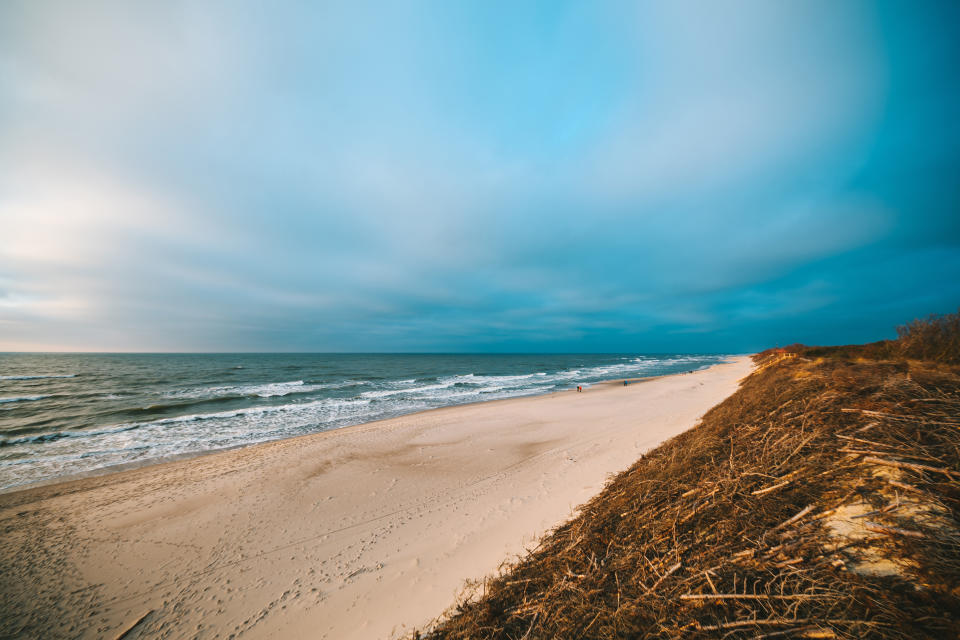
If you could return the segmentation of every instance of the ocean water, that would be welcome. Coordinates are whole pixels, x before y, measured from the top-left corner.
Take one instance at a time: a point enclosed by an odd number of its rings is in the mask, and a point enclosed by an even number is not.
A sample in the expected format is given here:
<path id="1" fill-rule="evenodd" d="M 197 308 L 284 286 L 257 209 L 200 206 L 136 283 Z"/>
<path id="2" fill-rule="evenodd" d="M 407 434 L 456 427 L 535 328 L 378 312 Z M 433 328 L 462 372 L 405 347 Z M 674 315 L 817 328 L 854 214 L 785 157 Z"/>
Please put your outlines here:
<path id="1" fill-rule="evenodd" d="M 610 379 L 653 376 L 700 369 L 725 360 L 721 355 L 673 354 L 535 355 L 277 354 L 0 354 L 0 490 L 122 464 L 196 453 L 317 432 L 438 407 L 563 390 Z"/>

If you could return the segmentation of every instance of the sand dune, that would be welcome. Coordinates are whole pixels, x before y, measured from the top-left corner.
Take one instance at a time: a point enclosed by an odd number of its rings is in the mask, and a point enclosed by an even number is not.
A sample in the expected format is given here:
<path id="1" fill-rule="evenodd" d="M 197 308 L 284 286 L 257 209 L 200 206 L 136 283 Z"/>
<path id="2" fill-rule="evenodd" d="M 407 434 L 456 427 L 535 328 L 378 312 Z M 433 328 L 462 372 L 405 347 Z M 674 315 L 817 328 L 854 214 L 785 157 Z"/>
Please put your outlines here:
<path id="1" fill-rule="evenodd" d="M 428 622 L 452 604 L 466 579 L 480 579 L 571 515 L 573 509 L 599 491 L 608 475 L 625 469 L 645 451 L 693 425 L 697 418 L 736 389 L 737 381 L 752 369 L 748 357 L 693 374 L 670 376 L 628 386 L 605 384 L 585 390 L 441 409 L 375 423 L 3 495 L 0 499 L 2 578 L 0 636 L 113 638 L 149 612 L 127 637 L 200 638 L 388 638 Z"/>

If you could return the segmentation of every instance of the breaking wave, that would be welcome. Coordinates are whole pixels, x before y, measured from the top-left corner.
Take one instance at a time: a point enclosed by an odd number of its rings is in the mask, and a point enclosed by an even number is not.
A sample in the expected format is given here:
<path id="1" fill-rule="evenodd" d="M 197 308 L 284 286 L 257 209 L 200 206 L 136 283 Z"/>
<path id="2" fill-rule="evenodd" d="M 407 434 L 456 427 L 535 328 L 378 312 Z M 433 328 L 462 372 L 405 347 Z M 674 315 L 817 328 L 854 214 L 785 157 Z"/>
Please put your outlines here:
<path id="1" fill-rule="evenodd" d="M 30 380 L 39 379 L 72 378 L 77 377 L 77 374 L 59 374 L 57 375 L 22 375 L 0 376 L 0 381 L 10 380 L 8 381 Z"/>
<path id="2" fill-rule="evenodd" d="M 36 395 L 32 396 L 26 396 L 14 397 L 0 398 L 0 404 L 34 401 L 39 400 L 50 397 L 51 396 L 45 395 Z"/>

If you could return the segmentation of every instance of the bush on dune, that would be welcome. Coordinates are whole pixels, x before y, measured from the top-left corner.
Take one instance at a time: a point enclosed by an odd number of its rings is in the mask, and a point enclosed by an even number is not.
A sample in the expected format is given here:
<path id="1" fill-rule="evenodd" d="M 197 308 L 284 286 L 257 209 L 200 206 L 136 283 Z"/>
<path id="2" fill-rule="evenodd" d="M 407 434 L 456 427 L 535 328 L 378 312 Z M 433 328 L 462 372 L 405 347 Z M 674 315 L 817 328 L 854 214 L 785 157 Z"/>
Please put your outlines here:
<path id="1" fill-rule="evenodd" d="M 910 359 L 929 360 L 950 364 L 960 364 L 960 309 L 957 313 L 942 315 L 932 315 L 925 319 L 918 319 L 897 328 L 898 336 L 897 345 L 902 356 Z"/>
<path id="2" fill-rule="evenodd" d="M 960 365 L 960 309 L 957 313 L 929 316 L 897 327 L 898 338 L 859 345 L 827 346 L 807 346 L 799 343 L 764 351 L 759 355 L 764 357 L 777 354 L 791 353 L 810 358 L 828 358 L 846 360 L 866 359 L 871 360 L 916 360 L 936 362 L 951 365 Z"/>

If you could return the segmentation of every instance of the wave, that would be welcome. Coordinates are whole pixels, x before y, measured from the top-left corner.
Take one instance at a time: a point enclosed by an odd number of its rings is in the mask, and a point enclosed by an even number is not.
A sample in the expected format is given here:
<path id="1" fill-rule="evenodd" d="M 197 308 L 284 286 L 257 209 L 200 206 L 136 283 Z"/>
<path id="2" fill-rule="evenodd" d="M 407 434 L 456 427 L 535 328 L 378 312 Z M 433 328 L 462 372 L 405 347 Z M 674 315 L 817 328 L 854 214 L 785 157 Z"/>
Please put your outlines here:
<path id="1" fill-rule="evenodd" d="M 503 383 L 507 384 L 514 383 L 521 383 L 525 381 L 548 376 L 542 372 L 535 372 L 537 373 L 506 375 L 468 374 L 453 377 L 459 383 L 476 384 L 487 383 Z"/>
<path id="2" fill-rule="evenodd" d="M 8 380 L 12 381 L 21 380 L 47 379 L 60 378 L 72 378 L 77 377 L 77 374 L 63 374 L 61 375 L 24 375 L 0 376 L 0 381 L 4 381 Z"/>
<path id="3" fill-rule="evenodd" d="M 0 439 L 0 447 L 31 443 L 41 443 L 50 442 L 64 438 L 87 437 L 91 437 L 114 434 L 139 428 L 137 425 L 119 425 L 114 428 L 87 431 L 61 431 L 35 435 L 27 437 L 11 439 Z"/>
<path id="4" fill-rule="evenodd" d="M 350 386 L 354 384 L 364 384 L 350 381 L 350 383 L 308 384 L 301 380 L 296 381 L 246 385 L 218 386 L 170 392 L 166 397 L 179 398 L 205 398 L 209 399 L 227 397 L 260 397 L 265 398 L 298 394 L 309 393 L 326 388 L 336 388 Z"/>
<path id="5" fill-rule="evenodd" d="M 30 442 L 46 442 L 68 437 L 89 437 L 151 426 L 297 411 L 311 411 L 317 407 L 327 407 L 332 415 L 306 416 L 317 426 L 339 419 L 336 406 L 358 406 L 375 402 L 375 408 L 361 412 L 363 420 L 375 419 L 385 414 L 398 414 L 420 409 L 459 403 L 469 398 L 489 398 L 542 393 L 600 380 L 632 375 L 650 375 L 665 367 L 674 368 L 685 363 L 698 363 L 702 367 L 711 366 L 701 357 L 679 356 L 661 358 L 637 357 L 614 363 L 585 367 L 576 367 L 548 373 L 543 371 L 509 375 L 470 373 L 431 378 L 408 378 L 388 382 L 389 387 L 365 391 L 348 398 L 320 398 L 316 400 L 252 406 L 183 415 L 170 415 L 197 406 L 241 401 L 252 397 L 269 398 L 309 393 L 322 389 L 335 389 L 372 384 L 369 380 L 345 380 L 325 383 L 300 380 L 270 383 L 196 388 L 173 392 L 167 395 L 171 402 L 159 402 L 150 406 L 126 408 L 100 414 L 135 420 L 99 430 L 59 431 L 0 441 L 0 446 Z M 36 400 L 49 396 L 22 396 L 10 398 L 0 398 L 0 404 Z"/>
<path id="6" fill-rule="evenodd" d="M 187 409 L 198 406 L 224 404 L 233 401 L 244 400 L 248 396 L 240 395 L 226 395 L 220 396 L 194 399 L 184 396 L 182 401 L 163 402 L 142 407 L 127 407 L 101 413 L 102 416 L 143 417 L 160 414 L 168 414 L 174 411 Z"/>
<path id="7" fill-rule="evenodd" d="M 37 395 L 35 396 L 28 396 L 14 397 L 0 398 L 0 404 L 12 403 L 30 401 L 34 401 L 39 400 L 50 397 L 49 395 Z"/>
<path id="8" fill-rule="evenodd" d="M 432 385 L 426 385 L 418 387 L 412 387 L 397 389 L 393 389 L 369 391 L 361 393 L 361 397 L 368 398 L 383 398 L 403 394 L 414 394 L 421 393 L 425 391 L 449 388 L 454 386 L 455 382 L 451 381 Z"/>
<path id="9" fill-rule="evenodd" d="M 704 359 L 712 356 L 683 356 L 660 358 L 642 357 L 622 358 L 623 362 L 587 367 L 575 367 L 550 373 L 542 372 L 512 375 L 492 375 L 471 373 L 441 379 L 442 384 L 381 392 L 371 392 L 371 396 L 380 397 L 405 393 L 423 393 L 453 387 L 481 387 L 473 391 L 483 394 L 506 392 L 513 394 L 522 393 L 542 392 L 559 388 L 578 382 L 594 382 L 633 375 L 650 375 L 656 373 L 656 369 L 672 368 L 677 365 L 689 363 L 702 363 Z M 434 398 L 454 397 L 454 394 L 427 393 Z M 700 369 L 711 366 L 714 362 L 699 365 Z"/>
<path id="10" fill-rule="evenodd" d="M 289 382 L 271 383 L 238 388 L 243 395 L 263 397 L 285 396 L 294 393 L 303 393 L 319 389 L 316 385 L 305 385 L 303 380 Z"/>
<path id="11" fill-rule="evenodd" d="M 535 389 L 552 384 L 548 375 L 542 371 L 537 373 L 510 375 L 491 375 L 471 373 L 435 378 L 435 383 L 417 386 L 408 386 L 417 382 L 428 381 L 424 379 L 406 379 L 391 382 L 394 388 L 368 391 L 359 395 L 365 398 L 381 399 L 401 395 L 433 399 L 452 398 L 468 395 L 476 395 L 482 390 L 487 391 L 492 385 L 501 389 L 515 389 L 530 385 Z M 451 393 L 435 393 L 449 389 Z M 475 387 L 466 392 L 462 389 Z"/>
<path id="12" fill-rule="evenodd" d="M 13 439 L 0 439 L 0 447 L 31 443 L 44 443 L 66 438 L 84 438 L 108 435 L 150 427 L 160 427 L 173 424 L 277 413 L 284 413 L 314 409 L 322 407 L 331 410 L 332 415 L 344 408 L 369 404 L 369 400 L 345 399 L 324 399 L 311 402 L 249 407 L 226 411 L 184 415 L 150 421 L 118 424 L 102 429 L 51 432 Z"/>
<path id="13" fill-rule="evenodd" d="M 514 359 L 449 361 L 434 368 L 399 360 L 397 367 L 364 371 L 351 363 L 349 367 L 287 367 L 229 372 L 227 365 L 212 373 L 204 369 L 184 375 L 148 363 L 132 377 L 91 376 L 69 363 L 60 370 L 75 369 L 73 374 L 0 376 L 0 380 L 42 380 L 29 390 L 8 391 L 10 397 L 0 398 L 0 412 L 5 423 L 0 425 L 0 488 L 118 463 L 238 446 L 328 430 L 434 408 L 496 399 L 543 394 L 606 380 L 682 372 L 721 362 L 725 356 L 690 356 L 679 353 L 654 356 L 629 355 L 606 358 L 570 356 L 562 359 L 533 358 L 516 363 Z M 63 384 L 42 382 L 44 378 L 71 378 L 79 376 L 80 380 Z M 52 399 L 28 406 L 43 393 Z M 27 365 L 21 371 L 40 368 Z"/>
<path id="14" fill-rule="evenodd" d="M 310 386 L 320 389 L 337 389 L 355 386 L 360 386 L 369 385 L 371 381 L 365 380 L 347 380 L 342 382 L 320 383 L 312 383 Z"/>

